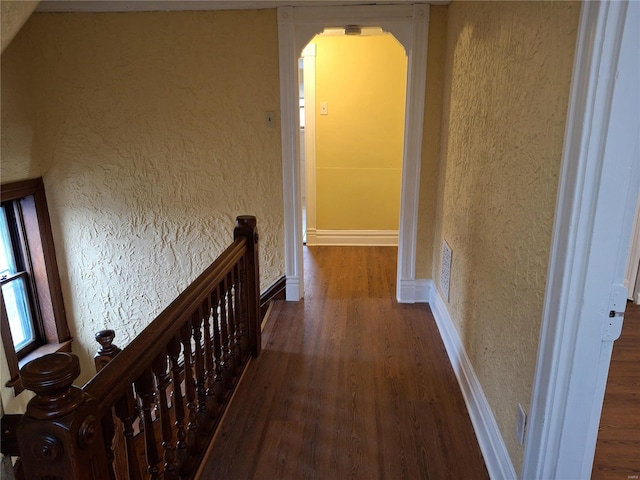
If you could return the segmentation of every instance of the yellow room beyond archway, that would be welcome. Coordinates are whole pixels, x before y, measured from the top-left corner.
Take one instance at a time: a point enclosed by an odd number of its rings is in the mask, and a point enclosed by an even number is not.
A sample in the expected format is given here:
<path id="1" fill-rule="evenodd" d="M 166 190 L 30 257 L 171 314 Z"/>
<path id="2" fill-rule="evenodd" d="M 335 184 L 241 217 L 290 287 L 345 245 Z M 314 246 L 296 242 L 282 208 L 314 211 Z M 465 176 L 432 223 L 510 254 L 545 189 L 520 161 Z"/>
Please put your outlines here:
<path id="1" fill-rule="evenodd" d="M 311 122 L 307 121 L 306 143 L 314 141 L 315 161 L 306 160 L 307 178 L 312 177 L 313 188 L 307 188 L 306 205 L 315 208 L 315 215 L 307 215 L 308 244 L 397 244 L 401 195 L 407 73 L 407 59 L 403 46 L 390 34 L 378 29 L 371 29 L 358 36 L 338 34 L 328 29 L 310 42 L 315 52 L 314 99 L 314 104 L 305 117 L 313 116 Z M 309 76 L 305 73 L 305 92 L 308 88 Z M 314 128 L 307 128 L 312 121 Z"/>

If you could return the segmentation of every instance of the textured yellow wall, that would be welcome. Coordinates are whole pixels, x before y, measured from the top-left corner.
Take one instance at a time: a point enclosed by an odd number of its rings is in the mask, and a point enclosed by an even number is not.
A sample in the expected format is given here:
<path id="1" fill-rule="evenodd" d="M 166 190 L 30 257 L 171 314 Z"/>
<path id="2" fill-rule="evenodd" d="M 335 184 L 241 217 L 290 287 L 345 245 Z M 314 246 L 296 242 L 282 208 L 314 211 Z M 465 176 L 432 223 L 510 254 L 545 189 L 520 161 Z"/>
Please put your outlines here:
<path id="1" fill-rule="evenodd" d="M 116 344 L 125 345 L 231 242 L 235 215 L 250 213 L 258 216 L 260 232 L 262 288 L 268 287 L 285 272 L 280 128 L 266 128 L 263 112 L 279 110 L 277 24 L 275 10 L 245 11 L 95 14 L 34 14 L 1 58 L 3 75 L 15 76 L 13 92 L 3 90 L 3 123 L 2 182 L 19 179 L 34 173 L 24 163 L 41 165 L 48 197 L 65 301 L 76 352 L 81 357 L 84 381 L 89 376 L 96 345 L 93 333 L 108 326 L 117 330 Z M 5 131 L 5 100 L 15 93 L 25 110 L 14 109 Z M 20 152 L 13 159 L 5 155 L 5 132 L 12 151 Z M 34 110 L 30 113 L 24 92 L 28 92 Z M 31 77 L 29 87 L 19 81 Z"/>
<path id="2" fill-rule="evenodd" d="M 4 51 L 5 49 L 38 5 L 39 1 L 19 0 L 2 0 L 0 3 L 1 29 L 0 27 L 1 45 L 1 51 Z"/>
<path id="3" fill-rule="evenodd" d="M 439 250 L 444 238 L 453 250 L 449 311 L 491 406 L 515 467 L 520 471 L 523 450 L 517 443 L 514 433 L 516 406 L 521 402 L 528 411 L 531 396 L 560 163 L 580 4 L 569 2 L 453 2 L 448 9 L 447 45 L 440 186 L 440 206 L 437 223 L 433 278 L 439 278 Z"/>
<path id="4" fill-rule="evenodd" d="M 42 172 L 35 150 L 35 139 L 36 111 L 33 104 L 33 78 L 24 42 L 16 39 L 16 44 L 6 49 L 1 55 L 1 120 L 0 181 L 4 183 L 18 179 L 26 179 L 40 177 Z"/>
<path id="5" fill-rule="evenodd" d="M 430 11 L 427 62 L 427 69 L 421 163 L 417 229 L 417 241 L 415 274 L 417 279 L 432 279 L 433 255 L 437 206 L 437 186 L 439 171 L 440 145 L 443 96 L 444 66 L 445 61 L 446 45 L 447 6 L 431 6 Z"/>
<path id="6" fill-rule="evenodd" d="M 316 148 L 317 228 L 343 230 L 397 230 L 399 218 L 406 81 L 406 57 L 403 47 L 390 34 L 378 36 L 320 36 L 313 39 L 317 46 L 316 67 Z M 328 102 L 328 115 L 320 115 L 320 102 Z"/>
<path id="7" fill-rule="evenodd" d="M 23 41 L 16 40 L 15 44 L 1 52 L 1 112 L 0 182 L 5 183 L 12 180 L 33 178 L 41 176 L 41 170 L 34 151 L 35 112 L 32 101 L 32 77 L 29 67 L 30 63 L 26 54 Z M 3 346 L 0 344 L 0 394 L 2 410 L 7 413 L 24 413 L 31 392 L 25 392 L 15 398 L 13 388 L 8 388 L 4 385 L 11 378 Z M 5 17 L 5 2 L 2 2 L 3 14 L 2 29 L 9 19 Z M 21 34 L 14 32 L 19 38 Z"/>

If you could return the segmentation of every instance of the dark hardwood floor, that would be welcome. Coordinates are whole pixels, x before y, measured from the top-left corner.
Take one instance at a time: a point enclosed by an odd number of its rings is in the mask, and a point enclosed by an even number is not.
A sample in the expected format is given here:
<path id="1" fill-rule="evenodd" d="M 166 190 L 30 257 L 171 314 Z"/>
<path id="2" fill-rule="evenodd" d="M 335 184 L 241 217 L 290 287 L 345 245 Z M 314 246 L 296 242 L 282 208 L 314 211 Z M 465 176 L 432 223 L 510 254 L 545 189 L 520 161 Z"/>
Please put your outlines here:
<path id="1" fill-rule="evenodd" d="M 640 478 L 640 306 L 628 304 L 623 325 L 621 337 L 615 341 L 605 395 L 595 456 L 592 479 L 623 480 Z"/>
<path id="2" fill-rule="evenodd" d="M 276 301 L 263 333 L 263 353 L 249 367 L 206 460 L 200 478 L 222 480 L 275 479 L 364 479 L 482 479 L 488 476 L 463 399 L 428 305 L 400 305 L 395 301 L 396 249 L 392 247 L 307 247 L 305 251 L 305 300 L 300 302 Z"/>

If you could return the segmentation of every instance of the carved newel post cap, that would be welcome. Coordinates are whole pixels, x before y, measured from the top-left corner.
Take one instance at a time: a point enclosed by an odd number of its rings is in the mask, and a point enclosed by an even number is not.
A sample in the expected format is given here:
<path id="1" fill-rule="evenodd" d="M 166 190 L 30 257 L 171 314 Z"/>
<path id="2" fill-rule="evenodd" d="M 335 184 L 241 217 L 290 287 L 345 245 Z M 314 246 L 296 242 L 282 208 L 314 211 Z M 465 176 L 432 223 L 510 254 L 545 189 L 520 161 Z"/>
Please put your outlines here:
<path id="1" fill-rule="evenodd" d="M 95 339 L 101 346 L 95 357 L 106 355 L 106 356 L 110 356 L 121 351 L 121 349 L 112 344 L 115 337 L 115 331 L 111 329 L 107 329 L 99 331 L 95 335 Z"/>
<path id="2" fill-rule="evenodd" d="M 236 218 L 236 226 L 239 227 L 247 227 L 251 228 L 256 227 L 257 223 L 257 221 L 255 216 L 247 215 L 241 215 Z"/>
<path id="3" fill-rule="evenodd" d="M 20 376 L 24 387 L 36 393 L 27 406 L 27 415 L 33 418 L 44 419 L 58 417 L 70 412 L 76 408 L 83 402 L 84 398 L 82 390 L 72 386 L 73 381 L 80 375 L 80 367 L 78 357 L 72 354 L 59 352 L 45 355 L 26 364 L 20 371 Z"/>
<path id="4" fill-rule="evenodd" d="M 112 343 L 115 337 L 115 331 L 111 329 L 105 329 L 107 330 L 102 330 L 96 333 L 95 336 L 96 341 L 104 348 L 108 348 Z"/>
<path id="5" fill-rule="evenodd" d="M 254 235 L 252 240 L 255 245 L 258 241 L 257 220 L 255 216 L 249 215 L 242 215 L 237 217 L 236 218 L 236 224 L 234 232 L 234 238 L 238 238 L 240 236 L 248 236 L 250 234 Z"/>
<path id="6" fill-rule="evenodd" d="M 80 375 L 80 369 L 78 357 L 72 354 L 59 352 L 45 355 L 26 364 L 20 371 L 23 386 L 39 395 L 43 395 L 57 390 L 67 388 Z"/>

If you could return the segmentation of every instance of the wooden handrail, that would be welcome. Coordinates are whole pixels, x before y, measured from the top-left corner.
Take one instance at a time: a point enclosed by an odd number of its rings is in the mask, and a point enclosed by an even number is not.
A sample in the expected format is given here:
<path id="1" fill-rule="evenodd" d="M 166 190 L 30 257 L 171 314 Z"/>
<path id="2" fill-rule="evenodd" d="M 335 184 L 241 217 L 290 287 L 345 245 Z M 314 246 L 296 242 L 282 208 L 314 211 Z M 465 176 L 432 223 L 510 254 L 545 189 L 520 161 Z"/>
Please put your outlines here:
<path id="1" fill-rule="evenodd" d="M 52 354 L 30 362 L 21 372 L 25 386 L 36 393 L 18 427 L 18 438 L 27 479 L 78 480 L 89 478 L 100 480 L 151 478 L 179 479 L 192 477 L 230 399 L 249 357 L 260 353 L 260 306 L 257 227 L 254 216 L 237 217 L 233 243 L 146 328 L 122 351 L 113 344 L 114 331 L 106 329 L 95 336 L 102 346 L 95 359 L 97 374 L 81 389 L 71 385 L 79 373 L 78 358 L 71 354 Z M 147 457 L 143 466 L 138 462 L 142 449 Z"/>
<path id="2" fill-rule="evenodd" d="M 99 400 L 101 410 L 111 407 L 124 392 L 124 387 L 119 386 L 131 384 L 138 378 L 160 352 L 157 346 L 167 344 L 172 337 L 178 334 L 183 323 L 190 318 L 192 305 L 199 305 L 207 296 L 207 286 L 219 283 L 226 275 L 228 271 L 246 252 L 246 238 L 239 238 L 231 245 L 186 289 L 146 328 L 125 348 L 95 376 L 83 387 L 84 391 L 94 398 Z"/>

